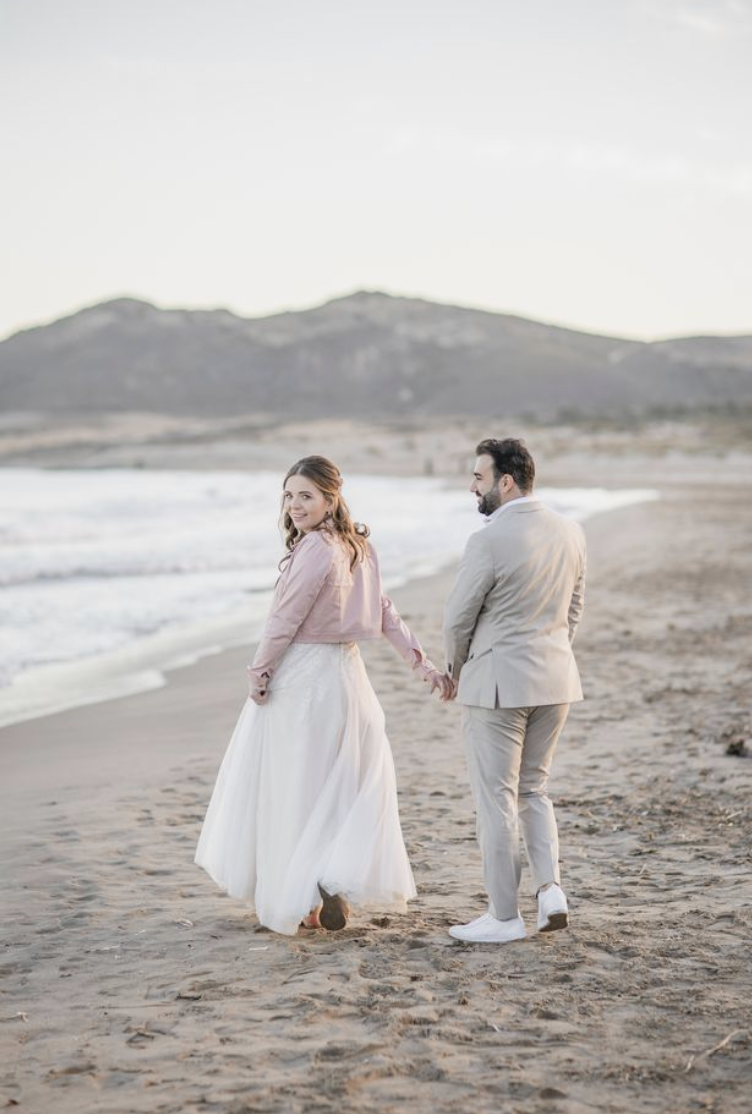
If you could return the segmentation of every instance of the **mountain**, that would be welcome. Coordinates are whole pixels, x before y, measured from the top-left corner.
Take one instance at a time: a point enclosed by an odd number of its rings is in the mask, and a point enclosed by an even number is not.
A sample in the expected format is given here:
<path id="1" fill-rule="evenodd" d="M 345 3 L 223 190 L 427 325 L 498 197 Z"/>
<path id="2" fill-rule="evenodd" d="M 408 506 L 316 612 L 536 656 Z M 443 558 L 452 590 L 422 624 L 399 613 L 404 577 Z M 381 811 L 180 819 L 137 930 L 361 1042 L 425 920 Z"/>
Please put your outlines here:
<path id="1" fill-rule="evenodd" d="M 684 338 L 650 343 L 593 335 L 517 317 L 362 291 L 312 309 L 252 319 L 225 311 L 162 310 L 140 300 L 120 299 L 89 307 L 51 324 L 22 331 L 0 343 L 0 406 L 4 412 L 39 411 L 60 415 L 128 411 L 217 417 L 255 412 L 295 418 L 365 416 L 529 416 L 543 420 L 575 415 L 617 416 L 752 405 L 752 336 Z"/>

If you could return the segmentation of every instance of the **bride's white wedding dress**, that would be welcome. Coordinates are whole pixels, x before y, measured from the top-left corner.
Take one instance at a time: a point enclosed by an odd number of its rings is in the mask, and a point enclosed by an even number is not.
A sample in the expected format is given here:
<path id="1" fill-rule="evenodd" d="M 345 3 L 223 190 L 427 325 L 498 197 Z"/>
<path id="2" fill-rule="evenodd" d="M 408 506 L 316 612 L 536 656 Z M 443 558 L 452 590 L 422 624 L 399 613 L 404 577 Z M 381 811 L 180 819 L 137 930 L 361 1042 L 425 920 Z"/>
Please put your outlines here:
<path id="1" fill-rule="evenodd" d="M 416 892 L 400 826 L 393 759 L 385 731 L 384 714 L 368 679 L 357 643 L 292 643 L 275 671 L 266 705 L 246 701 L 219 772 L 194 859 L 229 895 L 250 902 L 262 924 L 281 934 L 294 935 L 302 918 L 320 903 L 319 882 L 328 892 L 343 894 L 353 906 L 402 911 Z"/>

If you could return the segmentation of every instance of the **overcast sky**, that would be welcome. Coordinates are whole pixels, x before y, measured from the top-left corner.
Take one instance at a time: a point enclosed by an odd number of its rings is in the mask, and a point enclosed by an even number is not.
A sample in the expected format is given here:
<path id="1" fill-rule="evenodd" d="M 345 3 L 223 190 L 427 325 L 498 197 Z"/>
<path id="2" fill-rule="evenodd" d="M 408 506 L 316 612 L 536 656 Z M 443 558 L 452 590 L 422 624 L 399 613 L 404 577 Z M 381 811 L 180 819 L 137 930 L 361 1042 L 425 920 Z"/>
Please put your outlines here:
<path id="1" fill-rule="evenodd" d="M 94 0 L 0 0 L 0 113 L 2 117 L 0 335 L 120 294 L 140 297 L 162 306 L 227 307 L 248 316 L 307 306 L 363 287 L 510 312 L 594 331 L 648 338 L 710 332 L 752 332 L 752 0 Z"/>

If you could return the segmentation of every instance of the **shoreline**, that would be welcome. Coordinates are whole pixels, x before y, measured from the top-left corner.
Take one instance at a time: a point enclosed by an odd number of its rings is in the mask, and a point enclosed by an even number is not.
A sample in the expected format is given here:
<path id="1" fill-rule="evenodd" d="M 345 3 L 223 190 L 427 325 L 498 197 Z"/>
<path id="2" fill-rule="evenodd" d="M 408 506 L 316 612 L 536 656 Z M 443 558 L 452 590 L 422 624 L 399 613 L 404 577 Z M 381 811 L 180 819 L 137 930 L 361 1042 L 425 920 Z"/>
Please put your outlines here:
<path id="1" fill-rule="evenodd" d="M 158 689 L 168 683 L 167 675 L 180 666 L 194 664 L 225 650 L 255 641 L 260 634 L 272 596 L 272 589 L 244 588 L 241 571 L 231 577 L 236 586 L 228 599 L 225 592 L 224 609 L 187 623 L 173 619 L 150 634 L 132 637 L 120 645 L 83 656 L 31 665 L 15 674 L 11 682 L 0 689 L 0 729 L 93 704 Z M 660 497 L 654 489 L 587 487 L 541 487 L 537 496 L 544 502 L 583 523 L 594 516 Z M 451 552 L 445 539 L 422 542 L 423 552 L 415 550 L 415 539 L 408 539 L 399 574 L 395 574 L 394 548 L 400 549 L 398 538 L 387 538 L 389 558 L 380 550 L 386 589 L 391 591 L 416 579 L 438 574 L 455 564 L 462 552 Z M 99 606 L 107 608 L 110 598 L 134 588 L 127 580 L 111 579 L 104 564 L 98 572 L 89 574 L 93 598 L 77 596 L 79 607 L 95 616 Z M 51 595 L 43 577 L 42 584 L 31 582 L 26 591 L 43 601 L 53 614 L 61 596 Z M 458 536 L 481 527 L 467 497 L 467 505 L 457 523 Z M 64 631 L 55 623 L 47 630 L 49 641 L 77 645 L 75 626 Z M 456 514 L 455 502 L 460 486 L 440 479 L 447 514 Z M 138 586 L 142 592 L 150 592 L 150 577 L 147 573 Z M 140 613 L 137 606 L 130 623 L 136 628 Z M 195 485 L 206 474 L 191 473 Z M 441 546 L 443 553 L 431 552 L 431 544 Z M 233 512 L 239 515 L 246 509 L 233 505 Z M 390 481 L 387 477 L 369 477 L 377 482 Z M 101 583 L 107 583 L 107 596 L 102 595 Z M 3 669 L 13 669 L 4 657 Z M 175 588 L 183 578 L 174 576 Z M 12 594 L 14 589 L 11 584 L 4 590 Z M 8 623 L 14 628 L 11 609 Z M 239 606 L 237 596 L 245 597 Z M 132 490 L 132 479 L 125 490 Z"/>
<path id="2" fill-rule="evenodd" d="M 446 927 L 483 911 L 483 887 L 461 742 L 459 708 L 432 700 L 384 640 L 362 646 L 368 673 L 383 706 L 395 760 L 402 824 L 419 891 L 404 917 L 357 915 L 343 934 L 305 933 L 286 939 L 261 930 L 245 906 L 222 895 L 191 860 L 216 773 L 244 696 L 245 650 L 175 672 L 167 688 L 5 729 L 28 779 L 0 876 L 7 1002 L 0 1037 L 7 1048 L 0 1097 L 31 1112 L 141 1114 L 243 1109 L 290 1114 L 345 1105 L 355 1114 L 410 1109 L 449 1114 L 462 1105 L 484 1114 L 524 1108 L 526 1114 L 677 1113 L 695 1109 L 747 1114 L 749 1081 L 752 908 L 749 832 L 752 821 L 752 760 L 726 752 L 731 742 L 750 738 L 752 482 L 732 488 L 672 483 L 661 502 L 637 505 L 585 523 L 590 556 L 585 615 L 575 646 L 587 700 L 573 707 L 554 765 L 552 788 L 560 828 L 562 880 L 570 899 L 571 929 L 504 946 L 465 946 L 449 939 Z M 441 610 L 451 576 L 446 574 L 394 591 L 396 604 L 430 655 L 439 653 Z M 525 873 L 519 905 L 531 931 L 536 911 Z"/>

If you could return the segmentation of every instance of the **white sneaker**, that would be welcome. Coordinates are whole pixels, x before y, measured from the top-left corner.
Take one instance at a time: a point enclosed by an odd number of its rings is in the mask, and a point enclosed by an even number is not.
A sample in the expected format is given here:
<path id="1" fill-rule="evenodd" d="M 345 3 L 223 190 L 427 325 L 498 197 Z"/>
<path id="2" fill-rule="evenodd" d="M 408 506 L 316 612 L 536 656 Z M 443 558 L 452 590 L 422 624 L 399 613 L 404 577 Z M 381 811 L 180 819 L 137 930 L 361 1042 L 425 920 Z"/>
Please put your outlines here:
<path id="1" fill-rule="evenodd" d="M 557 884 L 553 884 L 538 893 L 538 910 L 537 927 L 538 931 L 552 931 L 566 928 L 568 924 L 568 907 L 565 894 Z"/>
<path id="2" fill-rule="evenodd" d="M 468 929 L 477 927 L 494 921 L 495 919 L 490 912 L 486 912 L 463 926 L 460 926 Z"/>
<path id="3" fill-rule="evenodd" d="M 454 926 L 449 929 L 450 936 L 463 942 L 478 943 L 506 943 L 525 938 L 526 934 L 525 926 L 521 916 L 503 921 L 499 920 L 487 913 L 467 924 Z"/>

